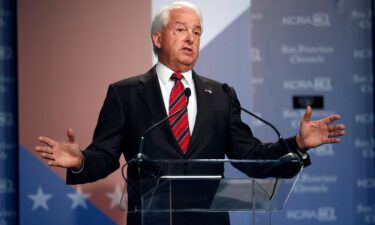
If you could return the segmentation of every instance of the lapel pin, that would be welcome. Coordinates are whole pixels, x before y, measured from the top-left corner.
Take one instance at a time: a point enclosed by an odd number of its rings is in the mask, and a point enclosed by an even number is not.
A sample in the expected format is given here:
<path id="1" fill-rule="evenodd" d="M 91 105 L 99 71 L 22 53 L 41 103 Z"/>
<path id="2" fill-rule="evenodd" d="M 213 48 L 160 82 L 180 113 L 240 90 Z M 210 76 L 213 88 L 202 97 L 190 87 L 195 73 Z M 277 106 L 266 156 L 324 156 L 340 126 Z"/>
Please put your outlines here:
<path id="1" fill-rule="evenodd" d="M 204 91 L 210 94 L 212 94 L 212 90 L 210 89 L 205 89 Z"/>

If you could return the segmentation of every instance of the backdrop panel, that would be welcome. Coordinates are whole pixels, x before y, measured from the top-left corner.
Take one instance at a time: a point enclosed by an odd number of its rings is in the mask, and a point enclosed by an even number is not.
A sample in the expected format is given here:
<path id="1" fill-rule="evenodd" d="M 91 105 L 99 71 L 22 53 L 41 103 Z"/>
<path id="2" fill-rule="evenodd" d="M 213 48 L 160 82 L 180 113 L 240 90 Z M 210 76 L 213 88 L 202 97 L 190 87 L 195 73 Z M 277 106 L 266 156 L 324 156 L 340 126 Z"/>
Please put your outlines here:
<path id="1" fill-rule="evenodd" d="M 284 135 L 294 135 L 305 110 L 294 110 L 292 97 L 298 95 L 315 95 L 324 97 L 324 108 L 313 110 L 313 118 L 319 118 L 335 113 L 341 114 L 343 123 L 347 125 L 347 133 L 340 144 L 323 146 L 309 151 L 312 157 L 312 165 L 305 170 L 295 188 L 285 209 L 273 219 L 280 224 L 315 224 L 319 223 L 347 225 L 352 224 L 375 224 L 374 140 L 373 125 L 373 81 L 371 31 L 371 5 L 369 0 L 353 1 L 349 0 L 337 1 L 289 0 L 281 2 L 270 0 L 254 0 L 251 11 L 252 31 L 253 94 L 254 110 L 280 127 Z M 252 126 L 256 133 L 268 140 L 272 138 L 268 128 L 254 121 Z"/>
<path id="2" fill-rule="evenodd" d="M 285 209 L 272 217 L 279 224 L 375 224 L 375 195 L 373 116 L 373 86 L 370 0 L 334 0 L 319 1 L 309 0 L 259 0 L 217 1 L 192 1 L 202 9 L 204 25 L 200 58 L 195 69 L 198 73 L 234 86 L 243 106 L 252 109 L 279 127 L 284 137 L 294 135 L 304 111 L 292 107 L 292 95 L 319 95 L 324 97 L 324 108 L 314 110 L 314 119 L 334 113 L 340 113 L 349 130 L 339 145 L 326 145 L 310 151 L 313 165 L 304 171 Z M 159 7 L 172 1 L 165 0 L 145 1 L 128 1 L 116 0 L 108 2 L 96 0 L 66 1 L 20 0 L 18 8 L 19 54 L 20 162 L 20 190 L 21 224 L 51 224 L 57 220 L 62 224 L 83 224 L 96 222 L 102 224 L 124 224 L 124 215 L 116 209 L 123 183 L 119 171 L 104 180 L 92 184 L 66 187 L 64 178 L 65 170 L 51 169 L 32 152 L 38 135 L 47 135 L 60 140 L 65 140 L 65 130 L 70 127 L 74 128 L 83 147 L 89 143 L 109 83 L 144 72 L 152 66 L 152 54 L 149 30 L 152 16 Z M 243 114 L 243 119 L 250 124 L 256 136 L 265 141 L 276 141 L 275 134 L 267 127 Z M 231 214 L 232 225 L 249 224 L 250 214 Z"/>
<path id="3" fill-rule="evenodd" d="M 17 147 L 18 137 L 17 132 L 18 128 L 17 113 L 17 46 L 16 23 L 16 5 L 14 1 L 8 0 L 0 0 L 0 87 L 0 224 L 18 224 L 18 160 Z"/>

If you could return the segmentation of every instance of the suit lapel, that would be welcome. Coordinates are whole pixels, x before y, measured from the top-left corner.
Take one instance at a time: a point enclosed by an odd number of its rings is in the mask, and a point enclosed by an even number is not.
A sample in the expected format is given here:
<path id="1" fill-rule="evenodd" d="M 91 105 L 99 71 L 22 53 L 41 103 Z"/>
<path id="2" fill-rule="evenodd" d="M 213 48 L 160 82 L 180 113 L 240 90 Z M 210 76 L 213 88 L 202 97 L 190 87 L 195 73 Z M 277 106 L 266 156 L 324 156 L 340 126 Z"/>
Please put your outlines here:
<path id="1" fill-rule="evenodd" d="M 205 121 L 209 118 L 210 114 L 210 110 L 212 101 L 212 96 L 214 95 L 212 87 L 208 84 L 208 82 L 199 76 L 193 71 L 193 76 L 195 87 L 197 103 L 197 114 L 194 128 L 189 146 L 189 147 L 186 154 L 185 153 L 185 157 L 188 157 L 195 148 L 195 147 L 198 143 L 199 137 L 203 138 L 204 134 L 203 132 L 202 134 L 203 126 L 205 126 L 204 120 Z"/>
<path id="2" fill-rule="evenodd" d="M 167 117 L 167 113 L 165 109 L 164 102 L 156 72 L 156 67 L 154 66 L 149 72 L 145 74 L 146 75 L 139 80 L 141 84 L 138 89 L 140 95 L 148 107 L 152 114 L 155 119 L 155 123 L 156 123 Z M 177 142 L 174 137 L 171 129 L 167 120 L 159 126 L 162 130 L 167 141 L 173 145 L 175 150 L 182 156 L 182 153 L 179 147 Z"/>
<path id="3" fill-rule="evenodd" d="M 157 76 L 155 71 L 155 67 L 154 67 L 139 80 L 141 84 L 138 89 L 139 93 L 151 112 L 154 117 L 156 122 L 161 120 L 167 116 L 165 109 L 160 87 Z"/>

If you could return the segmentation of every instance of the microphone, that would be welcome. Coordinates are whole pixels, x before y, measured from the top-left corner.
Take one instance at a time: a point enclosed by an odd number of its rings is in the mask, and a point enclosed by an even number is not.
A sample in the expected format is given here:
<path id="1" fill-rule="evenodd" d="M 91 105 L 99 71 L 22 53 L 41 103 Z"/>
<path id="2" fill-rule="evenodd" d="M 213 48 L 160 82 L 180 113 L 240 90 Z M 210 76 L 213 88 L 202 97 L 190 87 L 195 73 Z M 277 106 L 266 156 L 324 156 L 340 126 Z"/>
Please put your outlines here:
<path id="1" fill-rule="evenodd" d="M 280 133 L 275 126 L 266 120 L 256 115 L 248 110 L 244 108 L 233 100 L 233 92 L 231 88 L 230 88 L 228 84 L 224 83 L 222 86 L 224 91 L 227 95 L 231 104 L 232 105 L 237 108 L 243 111 L 261 121 L 266 124 L 274 130 L 277 135 L 278 138 L 280 143 L 282 143 L 288 150 L 290 152 L 278 159 L 282 162 L 280 163 L 286 163 L 290 162 L 294 160 L 297 160 L 299 165 L 302 166 L 304 163 L 304 159 L 302 153 L 300 153 L 300 156 L 295 153 L 291 152 L 289 147 Z"/>
<path id="2" fill-rule="evenodd" d="M 146 130 L 143 134 L 140 139 L 139 150 L 139 152 L 136 157 L 138 161 L 148 160 L 148 157 L 144 154 L 143 153 L 143 148 L 144 144 L 145 136 L 154 129 L 159 126 L 172 117 L 180 113 L 187 108 L 189 102 L 189 98 L 191 94 L 191 89 L 189 88 L 185 88 L 183 91 L 183 92 L 187 99 L 187 104 L 172 114 L 166 117 L 153 125 Z"/>
<path id="3" fill-rule="evenodd" d="M 269 122 L 258 116 L 246 109 L 242 107 L 238 104 L 233 101 L 233 94 L 231 89 L 228 84 L 224 83 L 222 86 L 222 87 L 224 91 L 228 96 L 230 100 L 230 103 L 237 108 L 240 109 L 250 115 L 261 121 L 266 124 L 274 130 L 277 135 L 279 140 L 282 140 L 283 138 L 280 133 L 274 125 Z"/>
<path id="4" fill-rule="evenodd" d="M 146 130 L 143 134 L 140 139 L 139 148 L 139 152 L 136 157 L 135 159 L 132 159 L 123 165 L 122 170 L 122 174 L 123 178 L 127 184 L 131 186 L 135 190 L 139 189 L 141 194 L 142 192 L 143 194 L 143 186 L 141 181 L 142 179 L 142 172 L 141 165 L 139 164 L 143 163 L 143 169 L 149 170 L 148 171 L 148 176 L 150 176 L 153 178 L 157 178 L 159 183 L 159 178 L 161 177 L 163 173 L 162 169 L 159 165 L 155 164 L 144 164 L 150 159 L 144 154 L 143 153 L 143 149 L 145 138 L 147 134 L 170 118 L 180 113 L 187 108 L 189 102 L 189 98 L 191 94 L 191 92 L 190 88 L 184 88 L 183 92 L 187 99 L 187 104 L 172 114 L 166 117 L 158 122 L 154 124 Z M 138 183 L 139 187 L 137 188 L 132 185 L 132 182 L 129 182 L 124 173 L 124 167 L 129 166 L 134 163 L 137 163 L 138 165 L 139 182 Z"/>
<path id="5" fill-rule="evenodd" d="M 222 87 L 224 91 L 227 95 L 229 99 L 231 104 L 235 107 L 243 111 L 261 121 L 266 124 L 274 130 L 278 137 L 278 141 L 281 143 L 289 150 L 289 146 L 288 146 L 283 138 L 280 133 L 274 125 L 262 118 L 256 115 L 250 111 L 240 106 L 240 105 L 233 101 L 233 94 L 232 90 L 229 86 L 228 84 L 224 83 Z M 279 158 L 282 163 L 289 162 L 293 160 L 298 160 L 299 165 L 303 165 L 303 156 L 299 156 L 295 153 L 290 152 L 285 155 Z"/>

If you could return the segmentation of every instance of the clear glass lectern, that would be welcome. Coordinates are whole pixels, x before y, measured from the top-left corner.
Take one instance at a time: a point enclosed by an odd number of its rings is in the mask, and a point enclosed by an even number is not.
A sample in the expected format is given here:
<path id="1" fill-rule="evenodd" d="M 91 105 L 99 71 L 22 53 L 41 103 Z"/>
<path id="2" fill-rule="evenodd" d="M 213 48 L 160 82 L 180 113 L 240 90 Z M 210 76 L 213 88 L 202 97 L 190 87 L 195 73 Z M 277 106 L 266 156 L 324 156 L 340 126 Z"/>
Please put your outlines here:
<path id="1" fill-rule="evenodd" d="M 208 212 L 252 211 L 252 224 L 256 224 L 255 211 L 263 211 L 269 213 L 269 219 L 267 223 L 271 225 L 271 212 L 283 208 L 303 167 L 299 160 L 242 160 L 220 159 L 184 159 L 182 160 L 147 160 L 130 163 L 125 167 L 123 172 L 128 173 L 124 190 L 121 201 L 120 208 L 129 214 L 136 213 L 142 218 L 143 225 L 147 225 L 147 213 L 168 215 L 169 219 L 165 225 L 173 225 L 173 214 L 177 212 Z M 224 167 L 234 166 L 239 172 L 223 175 Z"/>

